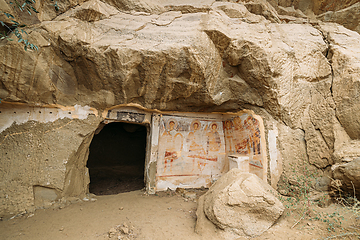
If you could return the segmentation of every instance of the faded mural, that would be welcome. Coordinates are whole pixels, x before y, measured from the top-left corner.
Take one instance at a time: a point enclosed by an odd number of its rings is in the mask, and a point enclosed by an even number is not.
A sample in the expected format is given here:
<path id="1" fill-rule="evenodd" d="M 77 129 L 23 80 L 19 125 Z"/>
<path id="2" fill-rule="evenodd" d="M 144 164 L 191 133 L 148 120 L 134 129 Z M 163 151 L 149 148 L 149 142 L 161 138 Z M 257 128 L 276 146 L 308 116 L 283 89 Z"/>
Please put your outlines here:
<path id="1" fill-rule="evenodd" d="M 262 152 L 261 141 L 260 122 L 252 116 L 246 113 L 240 116 L 236 116 L 227 120 L 223 121 L 223 125 L 226 145 L 227 156 L 234 157 L 248 157 L 248 162 L 241 164 L 242 168 L 246 171 L 248 171 L 255 174 L 262 179 L 264 178 L 265 170 L 263 160 L 265 156 Z"/>
<path id="2" fill-rule="evenodd" d="M 222 121 L 200 120 L 195 118 L 185 117 L 163 116 L 160 123 L 159 149 L 157 167 L 157 190 L 161 190 L 178 186 L 186 187 L 190 186 L 193 187 L 210 186 L 212 182 L 221 176 L 228 169 L 225 169 L 225 157 L 226 159 L 223 125 Z"/>
<path id="3" fill-rule="evenodd" d="M 160 121 L 159 142 L 156 181 L 156 190 L 174 189 L 177 187 L 199 187 L 203 186 L 208 187 L 217 179 L 231 168 L 236 167 L 246 172 L 252 173 L 256 175 L 261 179 L 266 180 L 266 168 L 265 163 L 266 155 L 263 151 L 262 144 L 260 121 L 247 112 L 240 115 L 226 115 L 216 120 L 201 119 L 188 117 L 169 116 L 163 115 Z"/>

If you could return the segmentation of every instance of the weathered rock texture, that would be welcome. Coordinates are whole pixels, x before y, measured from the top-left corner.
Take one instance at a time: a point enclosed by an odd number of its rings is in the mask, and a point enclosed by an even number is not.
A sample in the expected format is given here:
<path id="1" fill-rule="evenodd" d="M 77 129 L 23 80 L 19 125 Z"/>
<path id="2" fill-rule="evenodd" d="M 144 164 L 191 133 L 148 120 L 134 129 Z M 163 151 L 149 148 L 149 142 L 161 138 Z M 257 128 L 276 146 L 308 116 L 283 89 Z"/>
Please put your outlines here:
<path id="1" fill-rule="evenodd" d="M 360 1 L 358 0 L 346 0 L 342 1 L 332 0 L 269 0 L 269 4 L 270 3 L 276 8 L 277 6 L 286 7 L 293 7 L 302 11 L 305 13 L 309 13 L 310 11 L 317 15 L 330 11 L 338 11 L 351 6 L 356 3 Z"/>
<path id="2" fill-rule="evenodd" d="M 243 172 L 238 169 L 232 169 L 218 180 L 209 190 L 205 195 L 200 197 L 197 212 L 198 219 L 197 220 L 196 231 L 202 235 L 207 234 L 208 229 L 203 227 L 208 224 L 208 220 L 220 229 L 216 232 L 225 239 L 235 239 L 235 236 L 256 236 L 261 234 L 274 224 L 284 211 L 284 207 L 274 194 L 276 192 L 273 188 L 256 176 L 252 174 Z"/>
<path id="3" fill-rule="evenodd" d="M 0 156 L 1 162 L 0 177 L 0 192 L 1 216 L 10 216 L 23 211 L 32 211 L 35 207 L 45 207 L 44 200 L 48 200 L 48 204 L 63 197 L 74 197 L 83 198 L 87 192 L 84 191 L 89 182 L 89 176 L 88 172 L 79 172 L 78 169 L 83 169 L 86 164 L 87 156 L 93 133 L 99 124 L 99 119 L 93 116 L 85 120 L 67 119 L 58 120 L 52 123 L 40 123 L 32 121 L 20 125 L 14 124 L 11 127 L 0 133 Z M 79 184 L 69 184 L 75 181 Z M 70 187 L 77 185 L 78 189 Z"/>
<path id="4" fill-rule="evenodd" d="M 340 24 L 349 29 L 357 32 L 360 33 L 360 2 L 357 3 L 346 8 L 338 11 L 330 11 L 325 13 L 318 16 L 319 19 L 326 22 L 335 22 Z"/>
<path id="5" fill-rule="evenodd" d="M 77 105 L 93 107 L 100 111 L 121 104 L 137 104 L 145 108 L 151 109 L 198 112 L 253 110 L 265 119 L 267 135 L 270 169 L 269 180 L 274 187 L 290 183 L 279 176 L 290 175 L 289 163 L 301 162 L 320 173 L 334 164 L 352 160 L 360 156 L 358 145 L 360 138 L 360 99 L 358 95 L 360 84 L 360 34 L 335 23 L 324 23 L 305 16 L 306 8 L 317 14 L 327 11 L 348 11 L 346 7 L 356 8 L 355 1 L 346 1 L 341 4 L 332 5 L 334 1 L 270 1 L 261 0 L 245 1 L 165 1 L 104 1 L 94 0 L 80 1 L 62 1 L 59 13 L 49 9 L 51 1 L 38 1 L 40 13 L 28 31 L 28 39 L 39 47 L 38 51 L 24 51 L 22 43 L 0 41 L 0 97 L 3 102 L 20 103 L 30 106 L 72 106 Z M 40 132 L 52 128 L 53 124 L 44 125 L 34 122 L 15 125 L 0 133 L 2 145 L 0 149 L 1 161 L 0 169 L 5 173 L 0 176 L 2 196 L 10 196 L 2 200 L 7 212 L 14 212 L 31 205 L 32 185 L 47 187 L 42 179 L 38 184 L 35 175 L 50 171 L 46 166 L 37 162 L 43 159 L 53 159 L 52 166 L 62 176 L 54 180 L 55 195 L 50 193 L 50 199 L 60 197 L 74 190 L 66 190 L 65 178 L 79 177 L 74 173 L 65 174 L 68 170 L 62 161 L 84 164 L 75 161 L 71 153 L 84 154 L 96 125 L 104 119 L 100 117 L 95 120 L 79 120 L 76 131 L 63 128 L 56 133 L 59 140 L 69 136 L 75 140 L 53 143 L 63 146 L 63 151 L 56 151 L 49 147 L 40 151 L 38 147 L 37 132 L 28 132 L 36 135 L 16 139 L 15 143 L 6 135 L 16 133 L 18 129 L 28 129 L 29 123 L 39 127 Z M 29 173 L 12 171 L 11 164 L 20 165 L 28 152 L 38 154 Z M 16 146 L 30 146 L 19 158 Z M 25 184 L 20 176 L 31 181 Z M 27 194 L 26 201 L 22 201 L 23 194 Z M 23 189 L 21 194 L 17 194 L 18 189 Z"/>
<path id="6" fill-rule="evenodd" d="M 333 166 L 332 169 L 334 173 L 334 178 L 340 180 L 341 180 L 341 188 L 349 192 L 358 197 L 359 197 L 359 193 L 355 190 L 360 188 L 360 158 L 358 158 L 354 160 L 347 163 L 339 164 Z"/>

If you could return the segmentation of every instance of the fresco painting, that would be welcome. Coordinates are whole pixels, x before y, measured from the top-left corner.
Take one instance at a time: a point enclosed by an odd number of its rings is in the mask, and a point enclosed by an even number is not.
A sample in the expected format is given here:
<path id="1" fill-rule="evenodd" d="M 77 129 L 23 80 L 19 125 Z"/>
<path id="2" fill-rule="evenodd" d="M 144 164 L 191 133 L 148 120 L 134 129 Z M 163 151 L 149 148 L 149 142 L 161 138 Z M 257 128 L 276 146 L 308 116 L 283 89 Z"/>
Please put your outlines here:
<path id="1" fill-rule="evenodd" d="M 213 181 L 220 177 L 226 170 L 224 167 L 226 158 L 223 125 L 221 121 L 201 120 L 188 117 L 163 116 L 160 122 L 160 132 L 159 147 L 157 167 L 157 189 L 160 190 L 166 186 L 170 187 L 175 186 L 188 187 L 186 186 L 197 187 L 205 186 L 209 187 Z"/>
<path id="2" fill-rule="evenodd" d="M 168 143 L 163 145 L 166 146 L 164 154 L 164 171 L 166 172 L 170 172 L 173 166 L 174 162 L 177 163 L 181 155 L 181 151 L 183 143 L 183 138 L 182 134 L 176 131 L 177 126 L 177 122 L 175 120 L 171 119 L 168 122 L 167 130 L 161 135 L 162 143 Z"/>
<path id="3" fill-rule="evenodd" d="M 221 149 L 221 145 L 222 143 L 218 129 L 219 128 L 218 123 L 213 122 L 213 123 L 210 124 L 210 128 L 206 134 L 207 138 L 207 151 L 206 149 L 207 156 L 207 160 L 212 161 L 217 161 L 218 157 L 218 153 Z"/>
<path id="4" fill-rule="evenodd" d="M 264 154 L 261 149 L 261 141 L 260 122 L 255 118 L 249 114 L 246 113 L 240 116 L 235 116 L 224 121 L 223 122 L 224 133 L 226 145 L 227 156 L 234 156 L 232 157 L 241 156 L 249 156 L 249 164 L 248 171 L 255 174 L 263 180 L 265 173 L 264 163 L 263 165 Z"/>
<path id="5" fill-rule="evenodd" d="M 244 171 L 255 174 L 262 179 L 266 180 L 266 154 L 262 145 L 261 130 L 260 121 L 251 114 L 246 112 L 241 115 L 226 115 L 215 120 L 178 116 L 162 115 L 160 122 L 159 142 L 156 181 L 156 189 L 159 191 L 169 188 L 174 189 L 177 187 L 199 187 L 203 186 L 208 187 L 221 176 L 229 170 L 230 162 L 232 167 L 236 166 Z"/>

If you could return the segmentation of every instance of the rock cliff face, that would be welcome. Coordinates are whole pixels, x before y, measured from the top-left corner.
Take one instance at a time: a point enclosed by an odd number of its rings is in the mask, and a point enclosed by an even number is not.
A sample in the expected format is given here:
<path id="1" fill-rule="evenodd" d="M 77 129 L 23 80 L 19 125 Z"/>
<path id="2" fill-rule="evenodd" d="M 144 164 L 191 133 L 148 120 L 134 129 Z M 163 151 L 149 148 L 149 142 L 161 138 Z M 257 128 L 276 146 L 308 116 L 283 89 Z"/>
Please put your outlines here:
<path id="1" fill-rule="evenodd" d="M 0 94 L 3 104 L 22 103 L 26 106 L 88 106 L 100 112 L 117 105 L 126 104 L 136 104 L 148 109 L 183 112 L 234 112 L 244 109 L 250 109 L 263 118 L 266 129 L 270 172 L 279 172 L 269 180 L 274 188 L 286 184 L 283 175 L 290 174 L 289 163 L 304 163 L 321 175 L 336 163 L 352 160 L 360 156 L 360 149 L 356 148 L 360 139 L 360 35 L 357 23 L 350 26 L 323 22 L 306 16 L 310 10 L 317 15 L 332 10 L 331 14 L 320 15 L 319 19 L 341 23 L 345 19 L 338 12 L 357 7 L 356 1 L 345 1 L 344 5 L 333 5 L 333 1 L 268 1 L 263 0 L 243 1 L 180 1 L 105 1 L 93 0 L 89 1 L 64 1 L 60 8 L 60 14 L 49 9 L 48 1 L 39 1 L 40 12 L 33 26 L 29 27 L 29 41 L 40 47 L 38 51 L 24 51 L 21 43 L 0 41 Z M 16 138 L 17 128 L 37 134 L 31 124 L 44 129 L 51 128 L 38 122 L 18 123 L 0 132 L 0 153 L 0 159 L 9 159 L 0 163 L 1 196 L 7 196 L 16 186 L 5 186 L 10 179 L 17 178 L 21 186 L 21 180 L 8 164 L 14 161 L 23 162 L 27 153 L 35 150 L 24 150 L 24 142 L 31 144 L 39 140 L 22 138 L 11 143 L 9 136 Z M 55 124 L 65 124 L 58 136 L 69 136 L 72 140 L 61 144 L 73 151 L 72 156 L 62 156 L 66 151 L 55 152 L 48 146 L 31 159 L 40 171 L 45 168 L 39 162 L 47 154 L 67 162 L 82 153 L 82 144 L 94 131 L 103 118 L 101 114 L 75 123 L 77 129 L 84 122 L 85 129 L 71 132 L 64 118 Z M 31 205 L 31 186 L 44 184 L 31 182 L 10 199 L 4 197 L 2 206 L 11 206 L 0 210 L 14 213 Z M 68 192 L 60 182 L 71 177 L 64 169 L 59 172 L 59 184 L 52 187 L 58 191 Z M 16 144 L 23 149 L 24 157 L 14 155 Z M 19 198 L 24 195 L 28 196 L 29 202 L 21 205 Z M 77 196 L 85 193 L 75 191 L 68 196 Z M 54 147 L 60 144 L 48 137 Z M 271 150 L 271 141 L 275 141 L 275 147 Z"/>

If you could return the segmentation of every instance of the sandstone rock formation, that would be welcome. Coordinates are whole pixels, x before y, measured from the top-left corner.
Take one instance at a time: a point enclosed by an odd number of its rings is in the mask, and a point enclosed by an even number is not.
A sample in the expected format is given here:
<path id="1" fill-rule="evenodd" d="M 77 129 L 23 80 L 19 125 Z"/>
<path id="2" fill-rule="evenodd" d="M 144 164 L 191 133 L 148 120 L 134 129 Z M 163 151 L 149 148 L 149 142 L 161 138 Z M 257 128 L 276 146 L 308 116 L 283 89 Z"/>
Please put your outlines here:
<path id="1" fill-rule="evenodd" d="M 330 11 L 338 11 L 345 8 L 349 7 L 358 2 L 360 1 L 358 0 L 347 0 L 343 1 L 331 0 L 269 0 L 269 3 L 273 5 L 276 9 L 277 6 L 286 7 L 293 7 L 296 9 L 298 9 L 307 14 L 311 12 L 317 15 Z"/>
<path id="2" fill-rule="evenodd" d="M 342 185 L 341 186 L 344 190 L 349 192 L 358 197 L 360 193 L 356 190 L 360 188 L 360 158 L 351 161 L 347 163 L 333 165 L 332 169 L 334 173 L 334 178 L 340 180 Z"/>
<path id="3" fill-rule="evenodd" d="M 322 14 L 317 17 L 320 19 L 326 22 L 334 22 L 340 24 L 349 29 L 357 32 L 360 33 L 360 2 L 357 3 L 346 8 L 342 9 L 338 11 L 330 11 Z"/>
<path id="4" fill-rule="evenodd" d="M 333 5 L 334 1 L 316 1 L 309 7 L 311 1 L 209 1 L 127 1 L 61 1 L 60 12 L 54 11 L 48 1 L 39 1 L 37 6 L 40 12 L 27 30 L 29 34 L 28 39 L 39 47 L 38 51 L 24 51 L 22 43 L 0 41 L 0 107 L 10 109 L 20 105 L 30 108 L 50 106 L 54 109 L 64 109 L 78 105 L 88 109 L 96 109 L 88 116 L 73 121 L 65 117 L 66 109 L 57 121 L 40 122 L 30 118 L 26 121 L 20 121 L 13 112 L 7 117 L 1 114 L 0 135 L 0 159 L 7 159 L 0 162 L 0 190 L 1 212 L 12 213 L 33 207 L 33 186 L 48 186 L 53 189 L 53 198 L 85 195 L 83 190 L 67 188 L 66 180 L 79 181 L 81 186 L 86 185 L 85 173 L 77 174 L 77 158 L 84 158 L 94 132 L 106 115 L 106 110 L 118 105 L 135 104 L 146 109 L 183 112 L 236 112 L 243 109 L 250 109 L 263 118 L 266 130 L 267 152 L 270 169 L 270 184 L 276 188 L 288 183 L 280 176 L 292 174 L 288 164 L 302 162 L 321 175 L 333 165 L 352 160 L 360 156 L 359 142 L 360 138 L 360 100 L 358 96 L 360 76 L 360 34 L 347 28 L 356 28 L 320 21 L 310 17 L 306 8 L 319 15 L 330 9 L 337 18 L 320 16 L 325 21 L 336 21 L 346 15 L 336 15 L 338 11 L 346 12 L 357 7 L 355 0 Z M 38 175 L 49 170 L 50 166 L 57 171 L 48 178 Z M 31 169 L 30 173 L 16 172 L 22 164 Z M 47 136 L 59 126 L 58 135 Z M 58 151 L 50 147 L 62 144 L 63 148 Z M 23 132 L 28 132 L 29 137 L 21 137 Z M 35 136 L 43 132 L 43 138 Z"/>
<path id="5" fill-rule="evenodd" d="M 276 191 L 256 176 L 252 174 L 243 172 L 238 169 L 233 169 L 223 176 L 211 187 L 207 193 L 200 197 L 197 212 L 197 220 L 196 231 L 200 234 L 207 234 L 208 229 L 203 228 L 210 222 L 218 227 L 217 234 L 224 239 L 235 239 L 235 236 L 250 236 L 252 237 L 260 235 L 274 224 L 284 211 L 284 207 L 274 194 Z"/>

